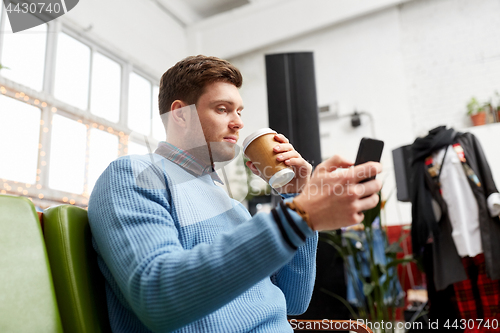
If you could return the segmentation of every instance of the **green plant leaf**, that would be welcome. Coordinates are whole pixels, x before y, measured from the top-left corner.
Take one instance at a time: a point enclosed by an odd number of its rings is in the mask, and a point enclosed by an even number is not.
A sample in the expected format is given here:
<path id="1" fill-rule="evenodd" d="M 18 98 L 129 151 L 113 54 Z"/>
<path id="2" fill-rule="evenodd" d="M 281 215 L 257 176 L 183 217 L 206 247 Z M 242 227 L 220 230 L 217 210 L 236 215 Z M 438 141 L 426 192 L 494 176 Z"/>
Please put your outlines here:
<path id="1" fill-rule="evenodd" d="M 467 114 L 470 115 L 474 115 L 480 112 L 480 111 L 482 107 L 481 103 L 474 97 L 472 97 L 468 103 L 467 106 Z"/>
<path id="2" fill-rule="evenodd" d="M 373 291 L 375 286 L 373 282 L 371 283 L 364 283 L 363 286 L 363 292 L 365 296 L 366 296 L 370 295 Z"/>
<path id="3" fill-rule="evenodd" d="M 402 252 L 403 250 L 400 245 L 396 242 L 391 244 L 385 249 L 385 254 L 394 253 L 394 254 Z"/>
<path id="4" fill-rule="evenodd" d="M 380 215 L 381 207 L 381 192 L 378 193 L 379 198 L 379 202 L 378 202 L 377 206 L 369 210 L 363 212 L 364 214 L 364 219 L 362 223 L 367 228 L 371 227 L 372 224 L 376 217 Z"/>
<path id="5" fill-rule="evenodd" d="M 377 264 L 377 266 L 379 273 L 379 277 L 380 277 L 387 274 L 387 269 L 386 265 L 381 264 Z"/>
<path id="6" fill-rule="evenodd" d="M 385 252 L 386 254 L 395 253 L 393 254 L 398 253 L 403 251 L 403 250 L 400 246 L 403 240 L 404 240 L 410 235 L 405 233 L 406 234 L 402 234 L 399 239 L 395 242 L 391 244 L 385 249 Z"/>
<path id="7" fill-rule="evenodd" d="M 410 255 L 408 255 L 403 258 L 392 261 L 386 265 L 386 269 L 388 269 L 391 267 L 398 266 L 396 265 L 403 264 L 411 262 L 415 262 L 415 259 Z"/>
<path id="8" fill-rule="evenodd" d="M 351 231 L 347 231 L 342 234 L 343 237 L 347 239 L 351 239 L 357 242 L 363 243 L 360 237 L 355 233 Z"/>

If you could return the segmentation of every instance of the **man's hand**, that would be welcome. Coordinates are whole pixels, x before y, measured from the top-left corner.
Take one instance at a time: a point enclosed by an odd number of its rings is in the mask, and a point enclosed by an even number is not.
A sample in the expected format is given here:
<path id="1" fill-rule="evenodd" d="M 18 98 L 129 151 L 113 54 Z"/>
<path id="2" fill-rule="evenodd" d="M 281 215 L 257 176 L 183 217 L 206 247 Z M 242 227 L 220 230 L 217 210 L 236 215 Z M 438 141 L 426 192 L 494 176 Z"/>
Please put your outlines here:
<path id="1" fill-rule="evenodd" d="M 361 184 L 358 182 L 382 172 L 381 163 L 370 162 L 347 169 L 338 169 L 351 167 L 352 163 L 338 156 L 334 156 L 317 166 L 308 184 L 301 193 L 295 198 L 295 202 L 309 215 L 310 226 L 315 230 L 333 230 L 359 223 L 364 219 L 363 211 L 373 208 L 377 205 L 379 198 L 378 193 L 383 185 L 376 179 Z"/>
<path id="2" fill-rule="evenodd" d="M 299 154 L 289 142 L 289 141 L 283 134 L 276 134 L 274 138 L 278 143 L 273 149 L 276 156 L 277 161 L 283 162 L 288 166 L 292 167 L 295 173 L 295 177 L 290 182 L 284 186 L 276 189 L 279 193 L 300 193 L 305 188 L 311 177 L 312 166 Z M 253 164 L 250 160 L 245 163 L 255 175 L 262 177 L 258 169 Z"/>

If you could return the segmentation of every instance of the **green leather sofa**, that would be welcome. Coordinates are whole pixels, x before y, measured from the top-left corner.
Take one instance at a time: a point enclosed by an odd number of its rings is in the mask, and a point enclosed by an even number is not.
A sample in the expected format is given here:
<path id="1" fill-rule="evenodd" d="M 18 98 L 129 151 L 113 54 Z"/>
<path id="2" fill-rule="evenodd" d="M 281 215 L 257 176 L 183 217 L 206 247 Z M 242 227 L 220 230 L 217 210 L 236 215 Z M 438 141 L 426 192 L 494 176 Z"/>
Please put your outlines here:
<path id="1" fill-rule="evenodd" d="M 108 321 L 103 278 L 97 266 L 96 256 L 91 243 L 91 237 L 86 210 L 70 205 L 63 205 L 49 208 L 43 212 L 43 233 L 34 207 L 31 201 L 22 197 L 0 195 L 0 333 L 14 332 L 41 333 L 47 332 L 90 333 L 111 332 Z"/>

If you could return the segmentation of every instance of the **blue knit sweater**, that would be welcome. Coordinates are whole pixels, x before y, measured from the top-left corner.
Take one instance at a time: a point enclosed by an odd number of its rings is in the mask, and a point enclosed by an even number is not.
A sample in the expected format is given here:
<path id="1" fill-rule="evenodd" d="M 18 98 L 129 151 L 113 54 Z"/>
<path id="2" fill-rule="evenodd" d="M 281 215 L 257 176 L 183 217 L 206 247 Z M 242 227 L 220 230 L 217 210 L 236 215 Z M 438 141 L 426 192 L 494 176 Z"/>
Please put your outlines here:
<path id="1" fill-rule="evenodd" d="M 280 332 L 293 332 L 287 321 L 287 314 L 301 314 L 307 309 L 312 293 L 315 277 L 315 263 L 317 236 L 296 213 L 288 209 L 278 207 L 272 214 L 260 213 L 252 218 L 244 206 L 231 198 L 219 187 L 215 185 L 209 174 L 197 178 L 176 164 L 156 154 L 141 156 L 124 156 L 111 163 L 98 180 L 91 195 L 88 211 L 94 246 L 98 254 L 99 266 L 106 279 L 106 291 L 110 320 L 113 332 Z"/>

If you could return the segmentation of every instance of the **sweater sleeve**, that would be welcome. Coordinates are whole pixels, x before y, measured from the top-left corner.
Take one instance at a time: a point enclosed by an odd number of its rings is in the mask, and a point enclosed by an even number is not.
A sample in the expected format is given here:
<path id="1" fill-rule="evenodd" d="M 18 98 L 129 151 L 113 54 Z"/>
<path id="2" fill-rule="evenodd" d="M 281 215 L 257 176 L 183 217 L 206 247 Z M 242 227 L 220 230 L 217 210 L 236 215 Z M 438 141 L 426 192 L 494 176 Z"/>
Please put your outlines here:
<path id="1" fill-rule="evenodd" d="M 288 262 L 303 261 L 301 251 L 311 252 L 314 240 L 299 242 L 299 257 L 294 256 L 296 251 L 290 246 L 272 214 L 256 214 L 250 223 L 243 223 L 230 231 L 216 236 L 212 243 L 201 243 L 188 250 L 181 245 L 168 189 L 163 186 L 162 172 L 151 172 L 153 176 L 142 179 L 140 186 L 133 167 L 144 169 L 145 161 L 126 158 L 115 160 L 100 177 L 91 196 L 88 209 L 90 225 L 97 249 L 129 306 L 143 323 L 153 331 L 171 331 L 203 317 L 230 302 L 255 284 L 278 270 Z M 297 272 L 292 273 L 294 266 L 289 264 L 279 271 L 279 284 L 291 287 L 282 287 L 287 297 L 297 291 L 297 283 L 287 281 L 296 280 Z"/>
<path id="2" fill-rule="evenodd" d="M 306 239 L 306 243 L 300 246 L 291 261 L 277 271 L 272 277 L 272 282 L 281 289 L 285 296 L 288 315 L 298 315 L 304 313 L 308 308 L 312 295 L 314 287 L 316 275 L 316 257 L 318 237 L 318 233 L 310 229 L 305 221 L 295 212 L 287 208 L 283 203 L 292 200 L 295 195 L 282 195 L 285 200 L 276 209 L 279 215 L 281 221 L 284 221 L 284 228 L 291 239 L 298 243 L 301 236 Z"/>

